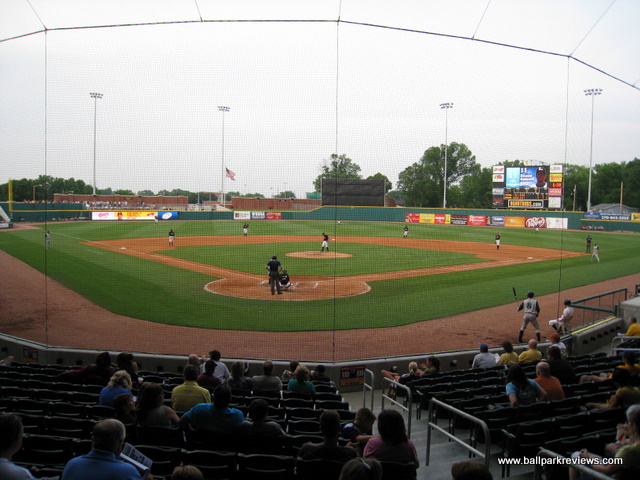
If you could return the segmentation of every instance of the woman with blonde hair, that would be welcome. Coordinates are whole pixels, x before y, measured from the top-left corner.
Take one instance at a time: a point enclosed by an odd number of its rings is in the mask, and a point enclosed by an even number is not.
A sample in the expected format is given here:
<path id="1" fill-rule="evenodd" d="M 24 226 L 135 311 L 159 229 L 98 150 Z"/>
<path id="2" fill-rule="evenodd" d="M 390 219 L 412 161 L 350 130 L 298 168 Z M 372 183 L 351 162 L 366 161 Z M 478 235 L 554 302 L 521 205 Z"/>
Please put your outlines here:
<path id="1" fill-rule="evenodd" d="M 115 397 L 121 394 L 127 394 L 132 395 L 132 381 L 130 376 L 125 370 L 119 370 L 110 379 L 106 387 L 103 388 L 99 397 L 99 405 L 113 406 L 113 401 Z"/>
<path id="2" fill-rule="evenodd" d="M 311 381 L 309 381 L 310 374 L 309 370 L 306 366 L 302 365 L 298 365 L 294 373 L 294 378 L 289 381 L 288 385 L 287 390 L 291 392 L 303 393 L 311 395 L 315 395 L 316 392 L 315 387 Z"/>

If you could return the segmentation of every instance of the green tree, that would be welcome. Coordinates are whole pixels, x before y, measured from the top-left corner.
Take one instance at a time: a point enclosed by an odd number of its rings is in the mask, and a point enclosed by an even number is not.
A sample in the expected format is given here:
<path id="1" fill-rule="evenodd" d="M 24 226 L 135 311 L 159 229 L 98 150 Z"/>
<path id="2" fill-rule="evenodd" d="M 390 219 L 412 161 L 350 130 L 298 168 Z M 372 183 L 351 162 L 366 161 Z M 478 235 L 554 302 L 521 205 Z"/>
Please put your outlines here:
<path id="1" fill-rule="evenodd" d="M 624 162 L 622 163 L 611 163 L 599 164 L 594 167 L 594 171 L 592 179 L 592 205 L 596 205 L 602 203 L 619 203 L 620 199 L 620 190 L 623 179 Z"/>
<path id="2" fill-rule="evenodd" d="M 137 195 L 142 196 L 155 196 L 155 194 L 153 191 L 149 190 L 142 190 L 137 192 Z"/>
<path id="3" fill-rule="evenodd" d="M 437 207 L 442 205 L 444 190 L 445 160 L 445 145 L 438 147 L 431 147 L 427 149 L 420 160 L 400 173 L 397 189 L 401 191 L 407 206 Z M 476 162 L 474 156 L 466 145 L 454 142 L 447 146 L 446 174 L 448 190 L 454 185 L 460 182 L 463 177 L 473 174 Z"/>
<path id="4" fill-rule="evenodd" d="M 385 182 L 385 192 L 386 194 L 390 191 L 392 190 L 393 186 L 391 181 L 384 175 L 380 173 L 375 173 L 377 174 L 367 177 L 367 179 L 371 179 L 384 180 Z"/>
<path id="5" fill-rule="evenodd" d="M 321 192 L 323 178 L 342 178 L 361 179 L 360 170 L 361 170 L 360 166 L 356 164 L 344 154 L 338 156 L 335 152 L 330 158 L 330 162 L 329 166 L 325 165 L 322 168 L 322 172 L 313 183 L 315 192 Z"/>
<path id="6" fill-rule="evenodd" d="M 491 167 L 485 168 L 481 168 L 480 164 L 475 164 L 470 173 L 461 179 L 460 183 L 460 187 L 462 198 L 462 207 L 471 208 L 492 208 L 492 196 L 493 174 Z"/>
<path id="7" fill-rule="evenodd" d="M 116 189 L 118 190 L 114 190 L 114 195 L 133 196 L 135 196 L 135 194 L 132 190 L 124 189 Z"/>
<path id="8" fill-rule="evenodd" d="M 634 160 L 625 164 L 622 173 L 622 178 L 624 183 L 623 192 L 623 203 L 628 206 L 636 208 L 640 208 L 640 159 L 634 157 Z"/>
<path id="9" fill-rule="evenodd" d="M 294 192 L 288 190 L 281 192 L 273 197 L 275 198 L 280 198 L 284 199 L 291 198 L 295 199 L 296 197 Z"/>
<path id="10" fill-rule="evenodd" d="M 575 205 L 576 212 L 586 210 L 587 197 L 588 193 L 588 183 L 589 171 L 588 167 L 577 165 L 565 164 L 563 177 L 564 199 L 564 206 L 566 210 L 573 210 Z"/>

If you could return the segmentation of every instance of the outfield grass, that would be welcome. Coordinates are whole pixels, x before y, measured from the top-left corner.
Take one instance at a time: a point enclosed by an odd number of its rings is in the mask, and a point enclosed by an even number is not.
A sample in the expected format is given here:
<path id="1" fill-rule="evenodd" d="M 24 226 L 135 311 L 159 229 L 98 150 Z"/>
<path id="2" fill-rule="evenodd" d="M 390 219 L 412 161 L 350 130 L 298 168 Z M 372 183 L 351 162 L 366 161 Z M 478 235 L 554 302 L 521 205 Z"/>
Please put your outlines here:
<path id="1" fill-rule="evenodd" d="M 176 231 L 178 248 L 164 254 L 252 273 L 264 273 L 264 265 L 273 253 L 283 256 L 289 251 L 319 250 L 323 230 L 333 236 L 355 236 L 402 237 L 402 223 L 355 222 L 274 221 L 250 222 L 250 235 L 317 235 L 318 242 L 267 243 L 260 245 L 179 248 L 179 238 L 192 235 L 241 235 L 241 222 L 227 221 L 169 222 L 74 222 L 45 225 L 52 232 L 52 249 L 44 250 L 44 229 L 7 231 L 0 234 L 0 249 L 16 257 L 114 313 L 167 324 L 228 329 L 278 331 L 364 328 L 401 325 L 513 302 L 512 285 L 520 292 L 531 289 L 541 295 L 640 272 L 640 253 L 637 236 L 631 235 L 590 232 L 601 248 L 601 264 L 590 263 L 586 256 L 455 273 L 370 282 L 371 292 L 356 297 L 300 302 L 238 299 L 212 294 L 202 289 L 213 277 L 79 243 L 86 240 L 165 237 L 170 227 Z M 351 258 L 326 261 L 286 257 L 286 267 L 293 274 L 304 271 L 306 275 L 337 276 L 408 269 L 480 261 L 469 255 L 394 247 L 337 242 L 337 251 L 353 254 Z M 475 227 L 432 225 L 411 225 L 411 238 L 419 238 L 492 243 L 497 230 L 501 233 L 503 246 L 522 245 L 582 252 L 584 247 L 585 232 Z"/>

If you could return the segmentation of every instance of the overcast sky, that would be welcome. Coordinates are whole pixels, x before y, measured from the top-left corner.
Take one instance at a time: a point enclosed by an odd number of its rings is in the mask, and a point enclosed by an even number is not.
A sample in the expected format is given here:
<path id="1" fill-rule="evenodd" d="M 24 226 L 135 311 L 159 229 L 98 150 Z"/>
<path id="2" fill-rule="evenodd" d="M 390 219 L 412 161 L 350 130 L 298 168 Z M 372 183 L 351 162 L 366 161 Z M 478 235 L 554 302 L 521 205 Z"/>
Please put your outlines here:
<path id="1" fill-rule="evenodd" d="M 44 174 L 93 182 L 95 117 L 97 134 L 95 148 L 97 187 L 140 191 L 178 188 L 191 191 L 219 191 L 223 180 L 223 115 L 224 119 L 224 165 L 236 173 L 236 181 L 224 180 L 224 191 L 259 192 L 268 196 L 288 189 L 303 198 L 332 153 L 345 154 L 360 166 L 364 177 L 381 172 L 396 185 L 400 171 L 419 160 L 425 149 L 448 142 L 466 143 L 483 167 L 514 159 L 589 165 L 592 100 L 582 92 L 593 87 L 604 90 L 594 101 L 593 164 L 640 159 L 640 3 L 636 0 L 417 0 L 389 1 L 369 0 L 213 1 L 195 0 L 1 0 L 0 9 L 0 182 Z M 455 105 L 446 115 L 439 105 L 446 101 Z M 89 92 L 104 94 L 96 103 Z M 225 115 L 217 109 L 222 105 L 230 107 Z"/>

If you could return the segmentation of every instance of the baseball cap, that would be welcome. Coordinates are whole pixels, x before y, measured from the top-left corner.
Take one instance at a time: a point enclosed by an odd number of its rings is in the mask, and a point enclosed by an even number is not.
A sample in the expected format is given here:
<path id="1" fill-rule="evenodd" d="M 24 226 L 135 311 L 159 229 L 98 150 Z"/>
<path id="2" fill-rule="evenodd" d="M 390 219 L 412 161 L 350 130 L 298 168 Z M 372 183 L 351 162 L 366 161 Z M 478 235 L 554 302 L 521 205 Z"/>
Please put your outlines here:
<path id="1" fill-rule="evenodd" d="M 554 333 L 549 337 L 552 341 L 557 342 L 560 340 L 560 335 L 556 333 Z"/>
<path id="2" fill-rule="evenodd" d="M 537 173 L 541 173 L 546 174 L 546 169 L 543 167 L 538 167 L 536 171 L 536 175 Z"/>
<path id="3" fill-rule="evenodd" d="M 488 345 L 484 343 L 480 345 L 480 351 L 488 351 Z"/>

